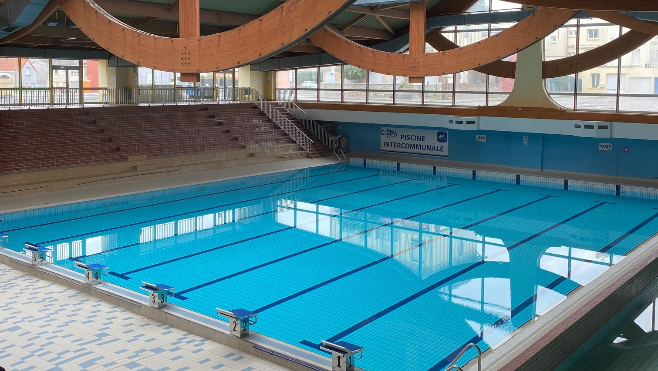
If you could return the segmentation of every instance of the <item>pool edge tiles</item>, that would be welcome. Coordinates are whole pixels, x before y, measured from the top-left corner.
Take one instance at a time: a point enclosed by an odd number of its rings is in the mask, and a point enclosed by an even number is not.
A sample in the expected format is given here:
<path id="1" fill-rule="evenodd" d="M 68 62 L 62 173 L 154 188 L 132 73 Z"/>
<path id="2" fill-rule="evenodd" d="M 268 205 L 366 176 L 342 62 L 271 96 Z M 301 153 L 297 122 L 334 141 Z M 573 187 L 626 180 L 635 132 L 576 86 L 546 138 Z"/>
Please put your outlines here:
<path id="1" fill-rule="evenodd" d="M 658 232 L 632 250 L 624 259 L 613 266 L 608 271 L 577 290 L 565 300 L 527 326 L 514 333 L 511 338 L 483 358 L 483 368 L 489 371 L 527 370 L 538 371 L 553 371 L 568 360 L 581 346 L 581 338 L 588 339 L 597 332 L 602 325 L 633 299 L 635 295 L 658 277 Z M 470 361 L 466 370 L 474 371 L 478 368 Z"/>
<path id="2" fill-rule="evenodd" d="M 378 169 L 390 171 L 407 172 L 425 174 L 430 174 L 435 176 L 444 175 L 450 177 L 485 181 L 508 184 L 525 185 L 535 187 L 559 189 L 581 192 L 654 200 L 658 200 L 658 188 L 619 184 L 605 183 L 582 180 L 516 173 L 496 171 L 471 169 L 454 167 L 437 166 L 355 157 L 351 157 L 348 162 L 349 166 Z"/>
<path id="3" fill-rule="evenodd" d="M 46 264 L 34 266 L 26 256 L 15 251 L 0 246 L 0 263 L 39 278 L 47 280 L 79 291 L 130 311 L 141 316 L 256 356 L 296 371 L 308 371 L 310 366 L 317 369 L 330 371 L 331 367 L 331 359 L 321 355 L 258 333 L 252 330 L 250 335 L 244 339 L 229 335 L 227 323 L 172 304 L 162 309 L 152 308 L 146 304 L 148 297 L 107 282 L 97 285 L 88 285 L 83 282 L 83 274 L 52 264 Z"/>

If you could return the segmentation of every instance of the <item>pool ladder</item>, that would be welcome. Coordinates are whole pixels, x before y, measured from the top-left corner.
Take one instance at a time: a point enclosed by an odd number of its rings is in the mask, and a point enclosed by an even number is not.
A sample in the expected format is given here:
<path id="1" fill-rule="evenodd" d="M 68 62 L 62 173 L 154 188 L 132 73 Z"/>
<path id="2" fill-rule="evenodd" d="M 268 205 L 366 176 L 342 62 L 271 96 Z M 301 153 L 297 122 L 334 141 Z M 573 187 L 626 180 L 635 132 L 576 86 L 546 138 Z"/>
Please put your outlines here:
<path id="1" fill-rule="evenodd" d="M 480 348 L 474 343 L 470 343 L 459 353 L 445 371 L 456 370 L 460 371 L 464 371 L 462 367 L 456 365 L 456 363 L 459 359 L 465 352 L 471 348 L 475 347 L 478 353 L 478 371 L 482 371 L 481 363 L 482 353 Z"/>

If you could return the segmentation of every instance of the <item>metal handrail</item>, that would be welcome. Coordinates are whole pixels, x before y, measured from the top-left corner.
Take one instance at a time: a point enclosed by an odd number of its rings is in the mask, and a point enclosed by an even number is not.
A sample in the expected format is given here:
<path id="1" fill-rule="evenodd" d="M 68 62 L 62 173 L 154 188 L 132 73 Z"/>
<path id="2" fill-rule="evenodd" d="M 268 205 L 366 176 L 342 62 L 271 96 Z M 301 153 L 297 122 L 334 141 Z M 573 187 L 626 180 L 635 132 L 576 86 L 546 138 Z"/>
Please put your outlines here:
<path id="1" fill-rule="evenodd" d="M 457 366 L 456 367 L 456 363 L 463 354 L 469 349 L 475 347 L 478 352 L 478 371 L 482 371 L 481 364 L 482 352 L 478 345 L 474 343 L 470 343 L 464 347 L 461 352 L 457 355 L 453 361 L 448 367 L 445 371 L 448 371 L 455 368 L 455 366 L 458 370 L 463 371 L 461 367 Z"/>
<path id="2" fill-rule="evenodd" d="M 228 87 L 182 86 L 167 86 L 159 87 L 122 88 L 92 87 L 75 88 L 71 87 L 27 88 L 0 88 L 0 107 L 7 108 L 30 107 L 59 107 L 135 105 L 197 104 L 224 103 L 254 101 L 250 97 L 250 88 Z"/>
<path id="3" fill-rule="evenodd" d="M 292 100 L 290 96 L 286 94 L 286 99 L 277 99 L 277 103 L 278 103 L 291 114 L 308 129 L 326 145 L 326 146 L 331 148 L 331 135 L 323 126 L 318 123 L 308 114 Z M 282 95 L 281 94 L 277 94 L 277 98 Z"/>
<path id="4" fill-rule="evenodd" d="M 454 365 L 452 366 L 451 366 L 444 371 L 449 371 L 455 369 L 461 371 L 463 371 L 462 367 Z"/>
<path id="5" fill-rule="evenodd" d="M 277 109 L 276 109 L 272 103 L 263 98 L 261 94 L 253 88 L 249 88 L 251 91 L 252 98 L 254 102 L 262 112 L 263 112 L 276 124 L 295 140 L 309 155 L 314 141 L 300 129 L 290 120 Z"/>
<path id="6" fill-rule="evenodd" d="M 341 148 L 337 148 L 337 151 L 341 151 L 340 152 L 342 155 L 343 156 L 342 161 L 344 162 L 348 162 L 348 160 L 344 152 Z M 340 157 L 339 158 L 340 160 Z"/>

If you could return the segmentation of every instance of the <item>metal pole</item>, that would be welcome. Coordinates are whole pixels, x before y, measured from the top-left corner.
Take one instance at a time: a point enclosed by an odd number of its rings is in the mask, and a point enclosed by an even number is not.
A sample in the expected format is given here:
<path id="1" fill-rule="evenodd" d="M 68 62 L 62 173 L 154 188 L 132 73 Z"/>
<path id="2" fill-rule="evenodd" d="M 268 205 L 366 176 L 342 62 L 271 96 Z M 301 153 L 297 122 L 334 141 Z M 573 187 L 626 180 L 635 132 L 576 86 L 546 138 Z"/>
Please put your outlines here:
<path id="1" fill-rule="evenodd" d="M 217 101 L 216 90 L 217 90 L 216 83 L 216 78 L 217 72 L 213 72 L 212 86 L 213 92 L 213 101 Z"/>
<path id="2" fill-rule="evenodd" d="M 79 76 L 78 80 L 79 88 L 79 99 L 80 105 L 84 107 L 84 84 L 83 73 L 84 71 L 83 60 L 78 60 L 79 66 Z"/>
<path id="3" fill-rule="evenodd" d="M 18 88 L 19 94 L 19 106 L 22 106 L 22 58 L 20 57 L 17 58 L 18 62 L 18 80 L 19 90 Z"/>
<path id="4" fill-rule="evenodd" d="M 365 92 L 366 96 L 365 100 L 366 104 L 369 104 L 369 95 L 370 85 L 370 81 L 369 77 L 370 73 L 369 71 L 365 71 L 366 73 L 366 81 Z"/>
<path id="5" fill-rule="evenodd" d="M 151 102 L 154 103 L 155 103 L 155 71 L 156 70 L 152 69 L 152 75 L 151 94 Z M 139 89 L 139 83 L 138 85 L 138 91 Z"/>
<path id="6" fill-rule="evenodd" d="M 53 106 L 54 99 L 53 80 L 53 78 L 52 57 L 48 59 L 49 65 L 49 92 L 50 102 L 50 106 Z"/>
<path id="7" fill-rule="evenodd" d="M 320 72 L 320 68 L 318 65 L 316 72 L 316 79 L 317 83 L 316 90 L 316 102 L 319 102 L 320 100 L 320 84 L 322 80 L 321 79 Z"/>
<path id="8" fill-rule="evenodd" d="M 397 84 L 396 77 L 397 76 L 393 75 L 393 83 L 392 87 L 393 93 L 392 99 L 393 97 L 392 104 L 395 105 L 396 103 L 396 86 Z"/>
<path id="9" fill-rule="evenodd" d="M 341 95 L 341 103 L 344 103 L 344 64 L 341 64 L 341 79 L 340 83 Z M 367 86 L 366 84 L 366 88 L 367 90 Z"/>
<path id="10" fill-rule="evenodd" d="M 616 101 L 616 107 L 615 112 L 620 112 L 620 96 L 621 78 L 621 74 L 622 56 L 618 57 L 618 69 L 617 80 Z M 622 31 L 622 26 L 619 26 L 619 33 L 620 37 L 621 37 L 623 30 Z"/>
<path id="11" fill-rule="evenodd" d="M 234 93 L 237 92 L 236 88 L 236 81 L 235 77 L 236 71 L 238 69 L 234 68 L 232 70 L 232 90 L 233 88 L 232 100 L 237 100 L 237 94 Z"/>
<path id="12" fill-rule="evenodd" d="M 574 75 L 574 104 L 573 109 L 577 111 L 577 100 L 578 96 L 577 94 L 578 88 L 579 74 L 577 71 Z M 580 54 L 580 19 L 577 20 L 576 31 L 576 49 L 575 53 L 576 55 Z"/>

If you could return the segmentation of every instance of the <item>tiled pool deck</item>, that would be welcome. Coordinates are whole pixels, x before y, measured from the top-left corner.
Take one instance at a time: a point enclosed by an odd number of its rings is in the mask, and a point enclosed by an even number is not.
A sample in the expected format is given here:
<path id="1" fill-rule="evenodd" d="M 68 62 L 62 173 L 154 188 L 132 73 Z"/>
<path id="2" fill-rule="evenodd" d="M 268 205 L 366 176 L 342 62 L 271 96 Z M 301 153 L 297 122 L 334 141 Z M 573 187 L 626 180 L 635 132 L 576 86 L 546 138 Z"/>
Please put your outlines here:
<path id="1" fill-rule="evenodd" d="M 133 370 L 137 371 L 158 370 L 204 370 L 259 371 L 288 369 L 232 348 L 141 317 L 131 312 L 80 292 L 27 274 L 0 263 L 0 365 L 7 370 L 61 371 L 78 370 Z"/>

